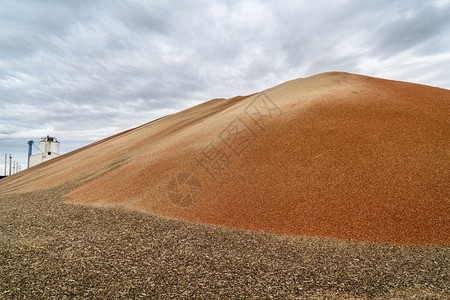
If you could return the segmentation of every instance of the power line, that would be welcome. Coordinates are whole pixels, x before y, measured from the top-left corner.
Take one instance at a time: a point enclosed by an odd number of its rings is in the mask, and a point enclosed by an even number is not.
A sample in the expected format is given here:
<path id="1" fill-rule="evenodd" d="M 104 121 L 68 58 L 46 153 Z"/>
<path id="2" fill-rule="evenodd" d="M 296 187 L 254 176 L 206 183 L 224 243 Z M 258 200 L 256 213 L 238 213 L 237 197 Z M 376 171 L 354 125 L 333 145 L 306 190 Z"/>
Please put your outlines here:
<path id="1" fill-rule="evenodd" d="M 42 152 L 39 147 L 38 147 L 33 143 L 32 145 L 40 152 Z"/>

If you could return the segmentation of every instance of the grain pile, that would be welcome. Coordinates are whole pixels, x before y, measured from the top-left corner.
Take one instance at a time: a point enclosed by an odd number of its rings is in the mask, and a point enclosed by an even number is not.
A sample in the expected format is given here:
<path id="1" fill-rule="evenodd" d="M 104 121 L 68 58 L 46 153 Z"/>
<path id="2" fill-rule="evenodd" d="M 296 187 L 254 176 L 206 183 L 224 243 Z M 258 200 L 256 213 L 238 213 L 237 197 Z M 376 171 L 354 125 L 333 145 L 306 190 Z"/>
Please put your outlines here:
<path id="1" fill-rule="evenodd" d="M 19 173 L 0 181 L 0 299 L 145 298 L 228 299 L 243 298 L 358 299 L 381 298 L 410 299 L 450 299 L 449 204 L 450 94 L 448 90 L 343 73 L 327 73 L 291 81 L 257 94 L 229 99 L 217 99 L 121 133 Z"/>
<path id="2" fill-rule="evenodd" d="M 71 180 L 94 179 L 69 192 L 68 202 L 104 206 L 119 206 L 199 223 L 222 225 L 236 228 L 305 236 L 316 236 L 368 241 L 420 245 L 449 245 L 450 219 L 449 197 L 450 159 L 450 91 L 442 89 L 343 73 L 326 73 L 291 81 L 251 96 L 214 100 L 141 126 L 23 172 L 1 182 L 0 188 L 9 193 L 33 191 L 39 188 L 51 188 Z"/>

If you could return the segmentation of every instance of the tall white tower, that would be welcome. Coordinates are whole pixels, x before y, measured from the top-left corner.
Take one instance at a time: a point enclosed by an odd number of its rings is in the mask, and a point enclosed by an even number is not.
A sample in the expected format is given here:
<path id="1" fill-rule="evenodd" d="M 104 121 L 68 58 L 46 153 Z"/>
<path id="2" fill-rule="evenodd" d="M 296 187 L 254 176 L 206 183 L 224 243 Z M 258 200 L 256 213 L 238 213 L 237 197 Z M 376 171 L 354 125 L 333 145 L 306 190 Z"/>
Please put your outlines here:
<path id="1" fill-rule="evenodd" d="M 30 156 L 29 161 L 29 167 L 31 167 L 38 164 L 59 156 L 59 150 L 60 144 L 55 137 L 51 137 L 47 135 L 46 137 L 41 138 L 41 140 L 39 143 L 39 153 Z"/>

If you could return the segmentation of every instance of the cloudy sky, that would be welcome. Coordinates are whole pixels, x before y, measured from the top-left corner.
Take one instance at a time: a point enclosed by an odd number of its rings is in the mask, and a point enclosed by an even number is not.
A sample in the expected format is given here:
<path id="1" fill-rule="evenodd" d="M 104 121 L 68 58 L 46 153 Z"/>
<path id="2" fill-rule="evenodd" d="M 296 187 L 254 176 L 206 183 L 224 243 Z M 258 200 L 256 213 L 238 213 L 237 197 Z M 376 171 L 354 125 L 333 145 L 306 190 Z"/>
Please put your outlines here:
<path id="1" fill-rule="evenodd" d="M 3 154 L 10 153 L 25 169 L 27 147 L 26 143 L 30 138 L 36 141 L 48 134 L 57 137 L 61 143 L 61 152 L 65 153 L 113 134 L 210 99 L 252 93 L 291 79 L 308 76 L 327 71 L 343 71 L 450 88 L 450 0 L 428 1 L 351 1 L 305 1 L 293 0 L 271 1 L 194 1 L 190 0 L 182 1 L 8 1 L 0 0 L 0 175 L 3 175 Z"/>

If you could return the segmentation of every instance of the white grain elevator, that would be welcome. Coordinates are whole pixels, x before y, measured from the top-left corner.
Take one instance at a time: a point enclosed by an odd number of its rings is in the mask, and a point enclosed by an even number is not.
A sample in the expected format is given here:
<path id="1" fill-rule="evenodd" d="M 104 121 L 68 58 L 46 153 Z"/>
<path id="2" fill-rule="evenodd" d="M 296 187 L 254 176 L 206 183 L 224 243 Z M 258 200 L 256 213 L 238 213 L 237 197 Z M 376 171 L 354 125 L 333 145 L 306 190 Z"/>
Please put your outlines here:
<path id="1" fill-rule="evenodd" d="M 46 137 L 43 137 L 39 143 L 39 153 L 32 155 L 29 149 L 29 161 L 28 165 L 31 167 L 59 156 L 59 150 L 60 144 L 55 137 L 51 137 L 47 135 Z M 29 141 L 28 143 L 30 148 L 34 141 Z"/>

